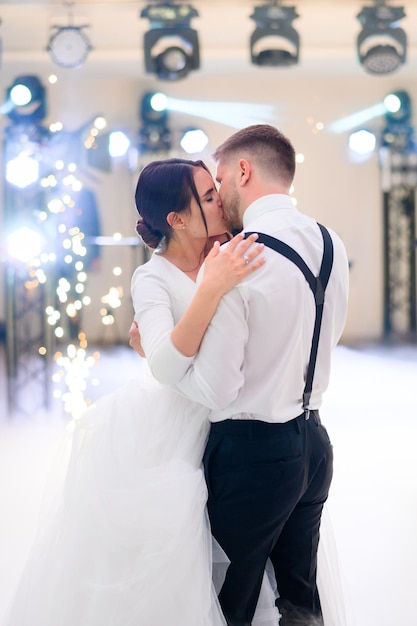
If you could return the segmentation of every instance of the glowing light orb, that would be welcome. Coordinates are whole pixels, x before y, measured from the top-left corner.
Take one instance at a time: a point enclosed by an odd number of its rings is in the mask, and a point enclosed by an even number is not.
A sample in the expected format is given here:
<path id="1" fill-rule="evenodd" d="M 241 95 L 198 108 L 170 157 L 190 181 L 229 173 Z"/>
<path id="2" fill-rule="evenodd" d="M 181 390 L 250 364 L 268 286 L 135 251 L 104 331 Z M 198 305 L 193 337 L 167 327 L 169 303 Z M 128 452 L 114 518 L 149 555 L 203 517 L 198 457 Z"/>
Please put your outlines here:
<path id="1" fill-rule="evenodd" d="M 11 184 L 19 188 L 23 189 L 38 181 L 39 177 L 39 162 L 32 158 L 22 154 L 8 161 L 6 165 L 6 180 Z"/>
<path id="2" fill-rule="evenodd" d="M 22 227 L 8 236 L 8 252 L 10 256 L 22 262 L 27 263 L 40 255 L 42 246 L 41 236 L 36 232 L 26 227 Z"/>

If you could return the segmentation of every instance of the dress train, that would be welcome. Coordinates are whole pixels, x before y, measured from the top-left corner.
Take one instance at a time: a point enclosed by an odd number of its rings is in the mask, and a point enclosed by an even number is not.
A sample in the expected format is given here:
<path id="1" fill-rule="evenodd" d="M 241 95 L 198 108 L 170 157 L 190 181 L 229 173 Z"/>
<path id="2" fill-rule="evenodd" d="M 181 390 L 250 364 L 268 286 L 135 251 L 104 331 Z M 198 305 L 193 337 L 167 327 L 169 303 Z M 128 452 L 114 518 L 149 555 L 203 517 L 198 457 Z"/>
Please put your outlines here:
<path id="1" fill-rule="evenodd" d="M 207 494 L 201 462 L 209 427 L 208 410 L 159 385 L 147 371 L 139 380 L 133 380 L 113 394 L 104 397 L 87 410 L 81 418 L 70 423 L 61 449 L 51 471 L 42 510 L 38 534 L 18 588 L 3 626 L 157 626 L 168 623 L 172 626 L 225 626 L 212 581 L 212 567 L 218 583 L 227 565 L 227 558 L 218 546 L 213 550 L 209 524 L 205 507 Z M 275 593 L 266 575 L 253 624 L 257 626 L 277 626 L 279 614 L 274 604 Z"/>

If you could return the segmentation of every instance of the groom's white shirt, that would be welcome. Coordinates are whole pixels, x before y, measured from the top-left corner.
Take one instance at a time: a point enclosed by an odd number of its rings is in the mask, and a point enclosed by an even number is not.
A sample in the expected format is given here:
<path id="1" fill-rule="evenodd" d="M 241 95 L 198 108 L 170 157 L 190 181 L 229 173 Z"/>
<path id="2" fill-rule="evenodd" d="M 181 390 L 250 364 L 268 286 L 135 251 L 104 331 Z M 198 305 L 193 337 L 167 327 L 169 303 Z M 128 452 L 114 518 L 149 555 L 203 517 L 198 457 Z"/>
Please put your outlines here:
<path id="1" fill-rule="evenodd" d="M 162 382 L 175 385 L 182 394 L 212 409 L 210 420 L 217 421 L 229 418 L 240 419 L 259 419 L 271 422 L 285 422 L 301 414 L 305 374 L 309 358 L 315 315 L 314 297 L 302 273 L 292 262 L 269 248 L 265 248 L 266 264 L 243 281 L 223 298 L 209 327 L 196 357 L 185 357 L 173 346 L 168 333 L 156 349 L 152 350 L 150 366 L 155 376 Z M 319 272 L 323 251 L 323 240 L 316 221 L 296 210 L 290 197 L 285 195 L 269 195 L 256 200 L 245 212 L 243 219 L 244 230 L 262 232 L 275 236 L 294 248 L 302 257 L 315 275 Z M 327 290 L 313 390 L 309 408 L 320 408 L 323 394 L 328 385 L 330 370 L 330 353 L 340 338 L 346 320 L 348 289 L 348 262 L 344 245 L 334 232 L 330 230 L 334 247 L 334 263 Z"/>

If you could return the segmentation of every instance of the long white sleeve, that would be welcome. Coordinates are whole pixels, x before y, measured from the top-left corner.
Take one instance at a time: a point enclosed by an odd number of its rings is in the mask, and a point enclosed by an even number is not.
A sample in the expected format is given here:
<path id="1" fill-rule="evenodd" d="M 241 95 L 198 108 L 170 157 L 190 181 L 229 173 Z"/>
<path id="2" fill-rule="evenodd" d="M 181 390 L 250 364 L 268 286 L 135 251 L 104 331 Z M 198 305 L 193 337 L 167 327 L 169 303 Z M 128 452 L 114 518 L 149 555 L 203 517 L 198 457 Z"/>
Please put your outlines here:
<path id="1" fill-rule="evenodd" d="M 132 278 L 131 290 L 135 316 L 141 336 L 142 345 L 145 352 L 150 369 L 155 378 L 164 384 L 173 385 L 183 377 L 194 357 L 186 357 L 175 348 L 170 339 L 170 334 L 175 324 L 184 312 L 194 294 L 195 284 L 186 277 L 182 281 L 180 274 L 167 264 L 163 265 L 163 260 L 154 254 L 152 258 L 148 263 L 137 268 Z M 175 290 L 175 282 L 179 284 Z"/>

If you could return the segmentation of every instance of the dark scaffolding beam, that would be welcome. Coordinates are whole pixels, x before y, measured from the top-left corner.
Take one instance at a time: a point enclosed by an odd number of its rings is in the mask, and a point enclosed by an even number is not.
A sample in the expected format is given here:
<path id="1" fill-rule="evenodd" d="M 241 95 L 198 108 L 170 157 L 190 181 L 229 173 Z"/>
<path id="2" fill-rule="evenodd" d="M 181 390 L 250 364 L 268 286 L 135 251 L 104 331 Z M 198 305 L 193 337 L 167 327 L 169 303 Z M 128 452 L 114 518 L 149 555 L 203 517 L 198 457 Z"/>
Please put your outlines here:
<path id="1" fill-rule="evenodd" d="M 8 403 L 11 413 L 25 413 L 30 415 L 39 409 L 48 407 L 50 400 L 50 356 L 52 351 L 51 344 L 51 333 L 46 324 L 45 305 L 47 301 L 45 285 L 38 284 L 24 269 L 9 264 L 6 268 L 6 302 L 7 306 L 6 317 L 6 343 L 8 387 Z"/>
<path id="2" fill-rule="evenodd" d="M 36 272 L 35 268 L 17 256 L 8 253 L 4 267 L 6 312 L 6 352 L 8 401 L 9 411 L 30 414 L 48 405 L 50 396 L 49 381 L 49 371 L 51 355 L 52 333 L 46 322 L 45 310 L 48 286 Z M 23 123 L 18 122 L 5 128 L 3 148 L 4 179 L 3 197 L 4 203 L 3 234 L 6 238 L 24 229 L 39 233 L 38 218 L 39 212 L 44 206 L 44 194 L 39 184 L 19 185 L 21 177 L 24 173 L 24 165 L 18 164 L 17 157 L 23 152 L 32 153 L 36 156 L 47 132 L 36 123 Z M 13 177 L 8 169 L 13 159 L 17 165 Z M 31 242 L 28 236 L 26 245 L 29 246 Z M 25 245 L 21 251 L 25 254 Z"/>
<path id="3" fill-rule="evenodd" d="M 384 337 L 406 339 L 415 338 L 417 330 L 416 308 L 417 304 L 416 269 L 416 199 L 417 177 L 417 153 L 412 150 L 398 151 L 386 147 L 381 152 L 383 199 L 384 254 Z"/>

